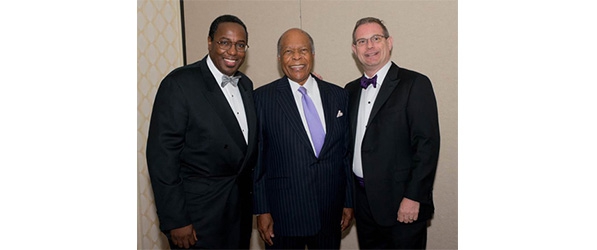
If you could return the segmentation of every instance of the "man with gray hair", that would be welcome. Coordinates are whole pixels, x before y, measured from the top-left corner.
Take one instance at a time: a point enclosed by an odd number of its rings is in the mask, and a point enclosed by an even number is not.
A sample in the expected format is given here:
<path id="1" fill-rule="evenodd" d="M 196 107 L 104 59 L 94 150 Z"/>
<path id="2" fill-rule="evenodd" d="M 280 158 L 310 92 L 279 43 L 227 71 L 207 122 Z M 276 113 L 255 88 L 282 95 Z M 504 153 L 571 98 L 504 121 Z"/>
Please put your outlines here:
<path id="1" fill-rule="evenodd" d="M 255 90 L 254 95 L 258 119 L 259 143 L 258 159 L 254 174 L 254 212 L 257 216 L 258 230 L 268 249 L 320 249 L 339 249 L 342 230 L 348 228 L 353 216 L 352 201 L 353 179 L 349 164 L 348 147 L 348 94 L 340 87 L 312 76 L 314 53 L 313 40 L 309 34 L 302 30 L 294 28 L 283 33 L 278 42 L 278 60 L 285 76 Z"/>

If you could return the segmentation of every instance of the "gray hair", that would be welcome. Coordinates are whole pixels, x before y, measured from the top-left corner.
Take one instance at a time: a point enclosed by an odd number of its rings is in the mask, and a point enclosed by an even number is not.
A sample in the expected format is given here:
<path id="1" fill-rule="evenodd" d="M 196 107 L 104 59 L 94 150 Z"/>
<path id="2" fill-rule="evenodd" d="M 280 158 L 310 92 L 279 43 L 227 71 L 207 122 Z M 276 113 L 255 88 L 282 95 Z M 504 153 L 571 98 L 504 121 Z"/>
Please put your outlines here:
<path id="1" fill-rule="evenodd" d="M 297 28 L 297 30 L 298 30 L 307 36 L 309 40 L 311 48 L 311 53 L 314 54 L 315 54 L 315 49 L 313 40 L 311 36 L 305 31 Z M 282 49 L 281 46 L 281 41 L 282 37 L 289 31 L 287 31 L 283 33 L 278 40 L 277 45 L 277 56 L 279 57 Z"/>

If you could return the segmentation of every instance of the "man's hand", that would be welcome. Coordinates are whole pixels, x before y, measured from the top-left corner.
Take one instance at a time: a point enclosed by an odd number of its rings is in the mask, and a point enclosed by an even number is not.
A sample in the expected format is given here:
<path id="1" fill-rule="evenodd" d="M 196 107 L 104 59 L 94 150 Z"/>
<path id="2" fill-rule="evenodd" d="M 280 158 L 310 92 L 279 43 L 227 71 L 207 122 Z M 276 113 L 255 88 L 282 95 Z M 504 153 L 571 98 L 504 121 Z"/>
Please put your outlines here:
<path id="1" fill-rule="evenodd" d="M 316 77 L 321 80 L 323 80 L 323 77 L 319 74 L 315 72 L 312 72 L 312 74 Z"/>
<path id="2" fill-rule="evenodd" d="M 197 240 L 195 229 L 193 228 L 192 224 L 179 228 L 173 229 L 170 232 L 171 238 L 174 244 L 181 248 L 187 248 L 187 249 L 195 244 Z"/>
<path id="3" fill-rule="evenodd" d="M 420 206 L 420 203 L 416 201 L 407 198 L 403 198 L 400 204 L 399 211 L 398 209 L 397 215 L 397 219 L 399 222 L 406 223 L 412 223 L 418 219 L 418 215 Z"/>
<path id="4" fill-rule="evenodd" d="M 351 208 L 343 208 L 343 211 L 341 223 L 341 230 L 343 231 L 347 229 L 349 227 L 353 217 L 354 217 L 354 210 Z"/>
<path id="5" fill-rule="evenodd" d="M 260 235 L 264 242 L 270 246 L 274 245 L 273 244 L 272 238 L 274 237 L 273 229 L 273 225 L 274 223 L 270 213 L 267 213 L 257 216 L 257 225 Z"/>

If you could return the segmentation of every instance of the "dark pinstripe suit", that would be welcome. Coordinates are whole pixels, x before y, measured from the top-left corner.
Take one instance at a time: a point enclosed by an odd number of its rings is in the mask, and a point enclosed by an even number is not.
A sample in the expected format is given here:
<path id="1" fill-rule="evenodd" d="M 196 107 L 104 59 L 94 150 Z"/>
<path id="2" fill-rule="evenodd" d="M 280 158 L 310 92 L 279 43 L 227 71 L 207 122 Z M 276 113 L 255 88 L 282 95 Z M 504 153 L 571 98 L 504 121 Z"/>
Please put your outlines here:
<path id="1" fill-rule="evenodd" d="M 326 133 L 325 141 L 318 159 L 314 154 L 311 144 L 300 117 L 287 77 L 283 77 L 255 90 L 254 97 L 258 115 L 259 131 L 259 151 L 258 162 L 254 174 L 254 214 L 271 213 L 274 224 L 274 235 L 279 236 L 308 236 L 320 233 L 340 236 L 340 223 L 344 206 L 352 208 L 353 179 L 348 156 L 348 143 L 349 129 L 347 108 L 348 104 L 348 96 L 346 91 L 340 87 L 316 78 L 325 115 Z"/>

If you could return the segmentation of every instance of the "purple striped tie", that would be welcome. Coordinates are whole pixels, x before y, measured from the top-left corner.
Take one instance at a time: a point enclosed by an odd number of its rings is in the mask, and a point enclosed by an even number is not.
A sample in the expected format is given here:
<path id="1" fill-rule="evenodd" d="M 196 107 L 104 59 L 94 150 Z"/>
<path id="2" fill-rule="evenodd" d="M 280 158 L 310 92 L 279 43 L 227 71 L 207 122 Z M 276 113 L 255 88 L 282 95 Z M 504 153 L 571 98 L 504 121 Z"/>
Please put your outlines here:
<path id="1" fill-rule="evenodd" d="M 302 94 L 302 101 L 304 112 L 309 129 L 310 133 L 316 153 L 316 157 L 318 157 L 321 149 L 323 145 L 325 137 L 325 133 L 323 129 L 323 126 L 318 114 L 315 106 L 313 102 L 307 93 L 305 88 L 301 86 L 298 91 Z"/>

